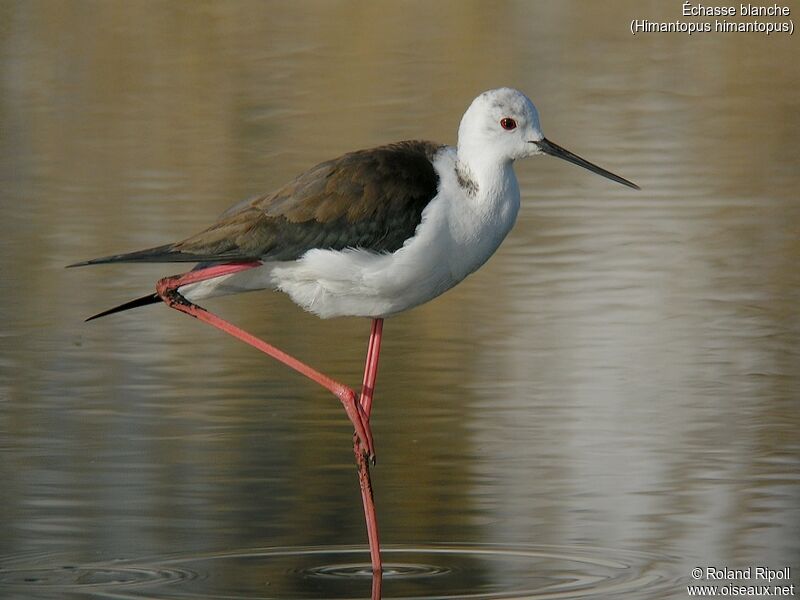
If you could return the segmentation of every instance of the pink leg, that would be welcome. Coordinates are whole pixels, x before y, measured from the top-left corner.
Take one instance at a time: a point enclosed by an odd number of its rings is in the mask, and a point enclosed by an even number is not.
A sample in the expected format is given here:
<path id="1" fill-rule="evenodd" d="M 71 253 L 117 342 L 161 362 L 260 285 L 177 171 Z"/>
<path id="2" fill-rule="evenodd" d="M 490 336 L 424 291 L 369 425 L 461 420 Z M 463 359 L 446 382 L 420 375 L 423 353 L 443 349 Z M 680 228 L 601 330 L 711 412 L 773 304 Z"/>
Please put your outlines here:
<path id="1" fill-rule="evenodd" d="M 382 586 L 382 573 L 379 571 L 374 571 L 373 574 L 372 581 L 371 600 L 381 600 L 382 596 L 381 590 Z"/>
<path id="2" fill-rule="evenodd" d="M 364 377 L 360 399 L 356 400 L 356 395 L 351 389 L 319 372 L 304 363 L 185 299 L 177 290 L 182 286 L 260 266 L 260 262 L 219 265 L 160 280 L 157 284 L 157 293 L 167 305 L 209 324 L 227 333 L 265 353 L 326 388 L 340 399 L 350 420 L 355 428 L 354 449 L 367 528 L 373 574 L 373 600 L 380 599 L 382 567 L 380 553 L 378 531 L 369 466 L 369 460 L 374 464 L 374 447 L 369 420 L 377 372 L 382 335 L 383 319 L 373 319 L 365 366 Z"/>
<path id="3" fill-rule="evenodd" d="M 370 416 L 379 359 L 380 347 L 382 339 L 383 319 L 373 319 L 366 361 L 360 401 L 361 406 L 368 419 Z"/>
<path id="4" fill-rule="evenodd" d="M 224 320 L 203 308 L 186 300 L 178 291 L 179 287 L 259 266 L 258 262 L 251 263 L 237 263 L 214 266 L 163 279 L 158 282 L 156 288 L 158 294 L 167 305 L 209 324 L 256 348 L 329 390 L 341 401 L 350 420 L 355 428 L 358 441 L 371 460 L 374 461 L 374 445 L 367 415 L 363 411 L 353 390 L 323 374 L 295 358 Z"/>
<path id="5" fill-rule="evenodd" d="M 368 535 L 372 568 L 377 581 L 378 594 L 380 589 L 380 578 L 382 570 L 380 551 L 378 527 L 369 468 L 369 465 L 360 446 L 358 436 L 354 436 L 354 452 L 358 469 L 358 475 Z M 383 324 L 383 319 L 373 319 L 365 364 L 365 369 L 360 400 L 361 407 L 368 420 L 370 414 L 377 372 Z"/>

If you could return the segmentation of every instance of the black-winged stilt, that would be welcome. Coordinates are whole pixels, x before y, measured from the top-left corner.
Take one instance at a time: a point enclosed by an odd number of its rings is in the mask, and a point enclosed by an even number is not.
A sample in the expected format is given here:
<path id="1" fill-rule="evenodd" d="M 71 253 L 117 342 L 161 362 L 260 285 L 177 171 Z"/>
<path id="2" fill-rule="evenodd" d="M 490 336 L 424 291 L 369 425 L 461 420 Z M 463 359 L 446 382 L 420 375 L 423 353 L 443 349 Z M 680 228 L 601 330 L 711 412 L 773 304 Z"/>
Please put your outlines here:
<path id="1" fill-rule="evenodd" d="M 374 446 L 369 420 L 376 377 L 384 318 L 431 300 L 457 284 L 487 261 L 513 227 L 521 201 L 513 161 L 541 153 L 558 157 L 637 190 L 638 186 L 573 154 L 544 138 L 536 108 L 522 92 L 507 87 L 484 92 L 471 103 L 460 123 L 457 148 L 423 141 L 406 141 L 347 154 L 315 166 L 276 191 L 231 207 L 213 226 L 182 241 L 145 250 L 95 259 L 70 266 L 119 262 L 198 262 L 190 272 L 159 280 L 156 292 L 106 311 L 89 319 L 158 302 L 197 318 L 257 348 L 331 391 L 339 398 L 355 428 L 354 446 L 366 519 L 373 572 L 382 572 L 378 531 L 367 459 L 374 461 Z M 359 316 L 373 319 L 360 394 L 195 304 L 204 298 L 259 289 L 277 289 L 287 293 L 296 304 L 320 317 Z"/>

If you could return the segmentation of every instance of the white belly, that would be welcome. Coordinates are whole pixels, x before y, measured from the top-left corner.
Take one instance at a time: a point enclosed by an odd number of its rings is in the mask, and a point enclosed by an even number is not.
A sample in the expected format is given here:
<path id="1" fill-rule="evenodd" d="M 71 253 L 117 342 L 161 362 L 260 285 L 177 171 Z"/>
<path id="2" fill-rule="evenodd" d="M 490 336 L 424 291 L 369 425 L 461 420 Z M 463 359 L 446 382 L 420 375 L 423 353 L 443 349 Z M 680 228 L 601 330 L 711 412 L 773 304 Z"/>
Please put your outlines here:
<path id="1" fill-rule="evenodd" d="M 436 199 L 427 207 L 416 233 L 403 247 L 391 254 L 377 254 L 366 250 L 352 249 L 340 251 L 310 250 L 299 261 L 273 266 L 272 273 L 276 287 L 285 292 L 300 306 L 324 318 L 339 316 L 385 317 L 408 309 L 433 299 L 459 282 L 468 273 L 459 273 L 453 269 L 454 250 L 452 241 L 447 233 L 445 215 L 442 210 L 437 210 Z"/>

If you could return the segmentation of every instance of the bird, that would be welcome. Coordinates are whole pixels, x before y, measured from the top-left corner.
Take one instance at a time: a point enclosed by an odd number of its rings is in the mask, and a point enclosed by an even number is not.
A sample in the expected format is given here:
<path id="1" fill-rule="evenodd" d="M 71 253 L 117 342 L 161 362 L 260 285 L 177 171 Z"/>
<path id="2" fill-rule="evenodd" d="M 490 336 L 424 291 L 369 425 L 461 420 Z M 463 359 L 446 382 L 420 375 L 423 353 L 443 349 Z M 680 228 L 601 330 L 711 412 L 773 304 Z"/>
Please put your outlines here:
<path id="1" fill-rule="evenodd" d="M 374 463 L 374 441 L 369 423 L 385 319 L 432 300 L 461 282 L 489 260 L 512 229 L 520 209 L 520 190 L 514 170 L 514 161 L 543 154 L 557 157 L 636 190 L 638 185 L 590 162 L 548 140 L 542 132 L 537 108 L 523 92 L 507 86 L 482 92 L 470 104 L 459 123 L 457 146 L 418 140 L 403 141 L 351 152 L 313 166 L 273 192 L 234 204 L 206 229 L 182 240 L 143 250 L 73 263 L 70 267 L 111 263 L 194 263 L 192 270 L 157 281 L 156 291 L 92 316 L 88 320 L 151 304 L 162 303 L 207 323 L 259 349 L 331 391 L 341 401 L 355 429 L 353 446 L 357 463 L 373 573 L 381 573 L 382 565 L 369 466 Z M 361 394 L 199 306 L 198 300 L 253 290 L 279 290 L 303 309 L 322 318 L 349 316 L 370 318 L 372 322 Z"/>

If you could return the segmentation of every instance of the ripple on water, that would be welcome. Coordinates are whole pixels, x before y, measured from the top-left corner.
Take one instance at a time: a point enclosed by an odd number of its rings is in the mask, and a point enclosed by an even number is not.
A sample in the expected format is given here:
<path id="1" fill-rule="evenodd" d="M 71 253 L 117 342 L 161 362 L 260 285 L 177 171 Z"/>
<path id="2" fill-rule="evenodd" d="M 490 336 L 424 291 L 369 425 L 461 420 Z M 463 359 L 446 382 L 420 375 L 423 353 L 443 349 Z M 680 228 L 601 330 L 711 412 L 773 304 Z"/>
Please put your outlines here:
<path id="1" fill-rule="evenodd" d="M 102 596 L 118 588 L 127 589 L 142 587 L 148 590 L 173 582 L 189 580 L 197 576 L 193 571 L 178 568 L 140 564 L 135 564 L 125 561 L 112 561 L 82 565 L 66 563 L 57 555 L 40 554 L 10 557 L 0 559 L 0 597 L 6 598 L 6 594 L 16 593 L 28 598 L 41 598 L 70 593 L 83 593 Z"/>
<path id="2" fill-rule="evenodd" d="M 133 561 L 114 561 L 81 565 L 60 564 L 56 555 L 45 555 L 0 560 L 0 596 L 13 591 L 28 598 L 51 597 L 54 591 L 86 594 L 96 598 L 135 599 L 185 599 L 358 598 L 369 598 L 372 576 L 365 547 L 299 547 L 250 549 L 216 553 L 165 556 Z M 661 570 L 669 558 L 652 554 L 591 547 L 456 545 L 438 545 L 415 548 L 387 547 L 384 552 L 383 598 L 458 600 L 603 598 L 616 597 L 652 599 L 676 590 L 678 585 Z"/>

